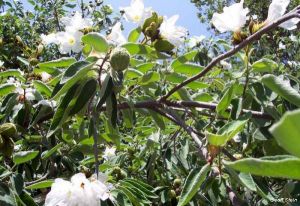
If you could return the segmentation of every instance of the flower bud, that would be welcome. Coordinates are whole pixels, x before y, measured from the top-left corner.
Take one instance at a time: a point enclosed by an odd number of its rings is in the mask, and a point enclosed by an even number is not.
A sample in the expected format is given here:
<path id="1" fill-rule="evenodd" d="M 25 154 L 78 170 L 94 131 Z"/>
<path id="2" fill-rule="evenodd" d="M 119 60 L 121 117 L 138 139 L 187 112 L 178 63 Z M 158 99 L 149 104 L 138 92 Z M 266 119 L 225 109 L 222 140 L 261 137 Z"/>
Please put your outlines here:
<path id="1" fill-rule="evenodd" d="M 12 137 L 16 135 L 17 134 L 17 130 L 15 125 L 11 123 L 5 123 L 1 125 L 0 128 L 0 134 L 3 136 L 8 137 Z"/>
<path id="2" fill-rule="evenodd" d="M 243 32 L 239 31 L 238 32 L 234 32 L 233 35 L 232 41 L 234 45 L 238 45 L 240 43 L 245 39 L 247 38 L 247 34 Z"/>
<path id="3" fill-rule="evenodd" d="M 130 61 L 130 55 L 128 51 L 124 48 L 120 47 L 114 48 L 110 56 L 110 62 L 112 69 L 118 72 L 122 71 L 128 68 Z"/>
<path id="4" fill-rule="evenodd" d="M 176 198 L 176 192 L 173 190 L 169 190 L 168 194 L 169 194 L 170 199 L 172 199 Z"/>

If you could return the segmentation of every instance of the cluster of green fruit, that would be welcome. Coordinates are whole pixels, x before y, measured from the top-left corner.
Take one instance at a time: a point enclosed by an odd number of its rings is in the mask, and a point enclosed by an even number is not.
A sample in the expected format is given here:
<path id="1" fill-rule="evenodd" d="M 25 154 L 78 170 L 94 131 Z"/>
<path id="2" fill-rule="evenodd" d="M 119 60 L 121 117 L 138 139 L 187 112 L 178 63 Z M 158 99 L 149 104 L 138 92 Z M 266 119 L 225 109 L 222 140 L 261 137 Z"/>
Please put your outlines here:
<path id="1" fill-rule="evenodd" d="M 12 138 L 17 134 L 17 130 L 15 125 L 11 123 L 5 123 L 0 126 L 0 151 L 5 157 L 9 157 L 12 155 L 14 148 L 14 142 Z"/>

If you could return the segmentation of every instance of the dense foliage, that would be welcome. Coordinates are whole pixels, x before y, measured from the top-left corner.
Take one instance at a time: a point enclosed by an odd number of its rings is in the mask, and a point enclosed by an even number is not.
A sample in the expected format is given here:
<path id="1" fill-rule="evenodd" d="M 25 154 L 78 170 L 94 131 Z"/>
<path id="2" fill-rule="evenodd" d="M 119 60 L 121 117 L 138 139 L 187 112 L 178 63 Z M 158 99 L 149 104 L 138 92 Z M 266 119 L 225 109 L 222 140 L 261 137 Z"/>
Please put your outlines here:
<path id="1" fill-rule="evenodd" d="M 220 5 L 213 1 L 194 1 L 208 27 L 214 28 L 215 38 L 207 38 L 202 35 L 189 37 L 187 29 L 176 25 L 177 15 L 167 18 L 149 8 L 145 8 L 142 0 L 133 0 L 129 6 L 116 10 L 101 0 L 97 0 L 86 3 L 73 0 L 28 0 L 29 10 L 25 9 L 23 1 L 0 0 L 0 95 L 0 205 L 92 206 L 105 205 L 248 205 L 300 204 L 300 127 L 300 51 L 299 25 L 300 13 L 299 2 L 286 0 L 233 2 L 227 1 Z M 122 24 L 125 20 L 136 26 L 126 38 L 123 34 Z"/>

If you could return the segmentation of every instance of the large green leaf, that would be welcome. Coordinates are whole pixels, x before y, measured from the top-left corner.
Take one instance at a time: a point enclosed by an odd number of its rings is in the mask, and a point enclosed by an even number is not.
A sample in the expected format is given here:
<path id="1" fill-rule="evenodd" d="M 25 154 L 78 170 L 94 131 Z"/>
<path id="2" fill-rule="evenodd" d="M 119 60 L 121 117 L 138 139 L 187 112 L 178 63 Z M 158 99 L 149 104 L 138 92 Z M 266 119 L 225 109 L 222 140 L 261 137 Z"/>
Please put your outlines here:
<path id="1" fill-rule="evenodd" d="M 64 68 L 68 67 L 72 64 L 76 62 L 76 59 L 71 57 L 65 57 L 55 60 L 47 62 L 40 63 L 37 65 L 40 69 L 45 68 Z"/>
<path id="2" fill-rule="evenodd" d="M 36 189 L 40 189 L 52 187 L 50 186 L 55 182 L 52 180 L 43 180 L 45 181 L 38 182 L 30 185 L 25 188 L 28 189 L 32 190 Z"/>
<path id="3" fill-rule="evenodd" d="M 127 44 L 123 44 L 122 47 L 126 48 L 131 55 L 145 55 L 154 58 L 164 59 L 170 57 L 166 55 L 158 52 L 154 49 L 147 45 L 140 44 L 134 43 L 125 43 Z"/>
<path id="4" fill-rule="evenodd" d="M 24 83 L 25 79 L 21 71 L 16 69 L 9 69 L 11 70 L 1 71 L 0 74 L 0 78 L 4 78 L 11 77 L 11 76 L 15 77 L 21 81 L 23 81 Z"/>
<path id="5" fill-rule="evenodd" d="M 271 134 L 273 135 L 280 146 L 282 147 L 291 154 L 296 156 L 300 158 L 300 148 L 299 150 L 300 144 L 300 129 L 299 125 L 300 119 L 300 110 L 295 110 L 297 111 L 293 111 L 285 113 L 281 120 L 272 126 L 270 129 Z"/>
<path id="6" fill-rule="evenodd" d="M 269 74 L 262 77 L 262 83 L 268 87 L 270 89 L 276 93 L 280 96 L 296 106 L 300 107 L 300 94 L 296 90 L 292 88 L 288 82 L 281 79 L 273 75 Z"/>
<path id="7" fill-rule="evenodd" d="M 248 120 L 238 120 L 230 122 L 221 128 L 217 133 L 218 134 L 214 134 L 207 132 L 206 133 L 206 138 L 208 142 L 212 145 L 217 146 L 223 146 L 231 139 L 241 131 L 244 127 Z"/>
<path id="8" fill-rule="evenodd" d="M 174 72 L 184 74 L 190 76 L 196 75 L 196 74 L 200 73 L 203 69 L 205 67 L 200 66 L 200 65 L 188 63 L 184 63 L 184 64 L 179 65 L 174 68 Z"/>
<path id="9" fill-rule="evenodd" d="M 69 110 L 72 108 L 69 108 L 70 103 L 78 91 L 79 85 L 77 84 L 73 86 L 70 89 L 62 99 L 54 115 L 47 137 L 49 137 L 58 129 L 60 125 L 62 125 L 64 121 L 68 118 L 69 114 Z"/>
<path id="10" fill-rule="evenodd" d="M 171 64 L 171 67 L 174 69 L 179 66 L 180 66 L 185 63 L 192 60 L 198 53 L 198 51 L 193 51 L 189 52 L 181 56 L 174 60 L 173 61 Z"/>
<path id="11" fill-rule="evenodd" d="M 92 32 L 83 36 L 81 39 L 83 43 L 91 45 L 97 52 L 107 52 L 109 46 L 106 40 L 101 34 L 93 32 Z"/>
<path id="12" fill-rule="evenodd" d="M 0 205 L 7 206 L 16 206 L 18 205 L 14 196 L 13 192 L 5 183 L 1 181 L 0 184 Z"/>
<path id="13" fill-rule="evenodd" d="M 81 91 L 76 99 L 76 101 L 70 112 L 70 115 L 73 115 L 77 113 L 82 110 L 83 107 L 88 104 L 89 100 L 93 97 L 96 91 L 97 87 L 97 80 L 93 79 L 88 80 L 84 85 L 81 90 Z"/>
<path id="14" fill-rule="evenodd" d="M 295 179 L 300 180 L 300 159 L 292 156 L 276 156 L 272 157 L 266 157 L 258 159 L 256 158 L 249 158 L 238 160 L 233 162 L 223 161 L 226 166 L 239 171 L 242 172 L 260 176 L 265 176 L 282 178 Z"/>
<path id="15" fill-rule="evenodd" d="M 130 33 L 128 37 L 128 42 L 133 42 L 133 43 L 137 42 L 139 38 L 142 31 L 141 27 L 139 27 L 134 29 L 130 32 Z"/>
<path id="16" fill-rule="evenodd" d="M 113 88 L 113 82 L 112 77 L 108 74 L 105 79 L 100 90 L 99 100 L 98 101 L 97 105 L 97 109 L 100 110 L 102 106 L 105 102 L 108 97 L 112 92 Z"/>
<path id="17" fill-rule="evenodd" d="M 37 80 L 35 80 L 34 82 L 33 80 L 33 84 L 37 91 L 41 92 L 40 93 L 44 94 L 49 97 L 51 96 L 52 91 L 46 84 L 41 81 Z"/>
<path id="18" fill-rule="evenodd" d="M 92 68 L 94 64 L 94 62 L 83 67 L 80 66 L 82 65 L 78 65 L 80 68 L 73 76 L 69 77 L 63 85 L 55 95 L 54 97 L 53 95 L 53 99 L 57 99 L 63 94 L 66 92 L 73 86 L 77 83 L 81 81 L 90 77 L 94 78 L 96 74 L 94 72 Z"/>
<path id="19" fill-rule="evenodd" d="M 29 161 L 35 158 L 39 153 L 39 151 L 21 151 L 23 152 L 18 152 L 13 154 L 13 162 L 16 164 L 21 164 Z"/>
<path id="20" fill-rule="evenodd" d="M 198 191 L 204 181 L 206 177 L 208 172 L 209 172 L 211 167 L 210 164 L 207 164 L 200 169 L 193 169 L 189 174 L 184 184 L 182 192 L 180 196 L 179 201 L 177 206 L 182 206 L 187 205 L 194 196 Z"/>
<path id="21" fill-rule="evenodd" d="M 269 59 L 265 58 L 262 59 L 253 63 L 252 66 L 252 71 L 255 72 L 266 72 L 271 73 L 274 69 L 278 67 L 277 63 Z"/>
<path id="22" fill-rule="evenodd" d="M 160 76 L 159 73 L 155 72 L 148 72 L 148 73 L 144 75 L 144 76 L 140 78 L 139 84 L 142 85 L 146 85 L 153 82 L 158 82 L 160 80 Z"/>
<path id="23" fill-rule="evenodd" d="M 56 145 L 52 148 L 49 150 L 44 151 L 41 156 L 41 159 L 45 160 L 45 159 L 49 158 L 52 154 L 56 153 L 58 149 L 59 149 L 63 146 L 63 142 L 60 143 Z"/>
<path id="24" fill-rule="evenodd" d="M 224 94 L 217 106 L 216 109 L 217 113 L 220 113 L 226 110 L 230 104 L 235 94 L 235 84 L 233 84 Z"/>
<path id="25" fill-rule="evenodd" d="M 10 93 L 16 89 L 16 86 L 14 84 L 8 83 L 6 84 L 4 84 L 0 86 L 0 96 L 2 96 L 6 95 Z"/>

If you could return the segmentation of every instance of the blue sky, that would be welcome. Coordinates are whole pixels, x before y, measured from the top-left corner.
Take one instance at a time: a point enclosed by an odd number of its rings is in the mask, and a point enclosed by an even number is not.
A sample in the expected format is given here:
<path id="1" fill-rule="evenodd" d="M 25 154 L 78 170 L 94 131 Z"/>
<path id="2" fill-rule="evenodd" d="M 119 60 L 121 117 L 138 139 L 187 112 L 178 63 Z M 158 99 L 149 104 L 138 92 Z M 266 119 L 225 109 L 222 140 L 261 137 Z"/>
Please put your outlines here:
<path id="1" fill-rule="evenodd" d="M 197 17 L 197 10 L 193 4 L 188 0 L 144 0 L 145 6 L 147 7 L 151 7 L 161 15 L 165 15 L 168 17 L 177 14 L 181 17 L 179 19 L 176 24 L 182 26 L 188 29 L 191 36 L 195 35 L 199 36 L 204 35 L 208 37 L 212 34 L 206 29 L 207 25 L 201 24 Z M 119 12 L 119 7 L 129 6 L 131 1 L 132 0 L 103 0 L 107 4 L 111 4 L 115 12 Z M 128 34 L 130 30 L 137 26 L 131 23 L 126 23 L 124 19 L 125 34 Z M 28 5 L 27 0 L 19 0 L 25 4 L 25 8 L 29 8 Z M 85 0 L 86 3 L 90 0 Z"/>

